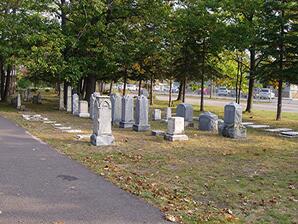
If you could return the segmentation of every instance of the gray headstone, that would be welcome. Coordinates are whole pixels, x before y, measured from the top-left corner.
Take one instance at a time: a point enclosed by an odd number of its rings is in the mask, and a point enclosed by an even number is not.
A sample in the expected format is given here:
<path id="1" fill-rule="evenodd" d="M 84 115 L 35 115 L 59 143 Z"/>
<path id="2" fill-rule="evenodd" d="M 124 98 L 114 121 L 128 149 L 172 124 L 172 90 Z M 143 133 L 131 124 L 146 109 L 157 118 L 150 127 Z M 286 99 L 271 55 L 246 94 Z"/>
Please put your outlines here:
<path id="1" fill-rule="evenodd" d="M 68 86 L 67 91 L 67 112 L 71 112 L 72 110 L 72 87 L 70 86 Z"/>
<path id="2" fill-rule="evenodd" d="M 107 96 L 97 96 L 97 101 L 96 99 L 95 106 L 93 124 L 93 133 L 90 138 L 91 140 L 91 144 L 97 146 L 99 146 L 110 145 L 114 143 L 114 138 L 112 134 L 112 119 L 111 112 L 112 108 L 110 98 Z"/>
<path id="3" fill-rule="evenodd" d="M 59 110 L 65 110 L 64 101 L 64 83 L 61 83 L 60 86 L 59 102 Z"/>
<path id="4" fill-rule="evenodd" d="M 79 98 L 78 94 L 73 94 L 72 101 L 73 101 L 72 104 L 72 114 L 76 116 L 80 115 L 79 114 Z"/>
<path id="5" fill-rule="evenodd" d="M 132 127 L 134 123 L 134 107 L 133 98 L 130 96 L 127 95 L 122 97 L 122 106 L 121 121 L 119 127 L 122 128 L 132 128 Z"/>
<path id="6" fill-rule="evenodd" d="M 185 126 L 191 125 L 193 121 L 193 108 L 191 104 L 182 103 L 184 104 L 179 104 L 176 109 L 176 116 L 178 117 L 182 117 L 184 118 Z"/>
<path id="7" fill-rule="evenodd" d="M 152 120 L 155 121 L 161 120 L 161 110 L 159 109 L 154 109 L 152 113 Z"/>
<path id="8" fill-rule="evenodd" d="M 224 115 L 224 121 L 223 125 L 220 126 L 219 131 L 220 134 L 225 137 L 238 139 L 239 138 L 246 138 L 246 129 L 242 124 L 242 106 L 236 103 L 230 103 L 225 106 Z"/>
<path id="9" fill-rule="evenodd" d="M 143 96 L 145 95 L 140 95 L 142 96 L 137 97 L 136 104 L 136 120 L 134 125 L 133 126 L 133 130 L 138 131 L 146 131 L 150 129 L 150 124 L 149 126 L 148 120 L 149 106 L 147 97 Z"/>
<path id="10" fill-rule="evenodd" d="M 89 118 L 90 116 L 89 112 L 88 111 L 88 102 L 86 101 L 81 100 L 80 102 L 79 100 L 79 117 Z"/>
<path id="11" fill-rule="evenodd" d="M 92 120 L 94 117 L 94 112 L 96 105 L 95 106 L 96 98 L 97 97 L 101 96 L 100 95 L 100 93 L 98 92 L 93 92 L 95 93 L 91 94 L 90 99 L 90 105 L 89 109 L 90 117 Z"/>
<path id="12" fill-rule="evenodd" d="M 165 139 L 169 141 L 183 141 L 188 140 L 188 135 L 187 137 L 184 133 L 184 118 L 182 117 L 171 117 L 173 118 L 169 118 L 168 122 L 168 126 L 167 131 L 165 135 Z"/>
<path id="13" fill-rule="evenodd" d="M 168 122 L 168 119 L 172 117 L 172 109 L 170 107 L 166 107 L 168 108 L 165 108 L 165 114 L 164 121 L 167 122 Z"/>
<path id="14" fill-rule="evenodd" d="M 147 89 L 141 89 L 140 93 L 141 91 L 141 95 L 143 95 L 148 98 L 149 97 L 149 93 Z"/>
<path id="15" fill-rule="evenodd" d="M 110 99 L 111 99 L 112 109 L 112 123 L 115 124 L 119 125 L 121 120 L 122 105 L 121 96 L 118 94 L 111 94 Z"/>
<path id="16" fill-rule="evenodd" d="M 205 131 L 218 132 L 218 116 L 210 112 L 206 112 L 202 114 L 201 114 L 199 118 L 199 130 Z"/>

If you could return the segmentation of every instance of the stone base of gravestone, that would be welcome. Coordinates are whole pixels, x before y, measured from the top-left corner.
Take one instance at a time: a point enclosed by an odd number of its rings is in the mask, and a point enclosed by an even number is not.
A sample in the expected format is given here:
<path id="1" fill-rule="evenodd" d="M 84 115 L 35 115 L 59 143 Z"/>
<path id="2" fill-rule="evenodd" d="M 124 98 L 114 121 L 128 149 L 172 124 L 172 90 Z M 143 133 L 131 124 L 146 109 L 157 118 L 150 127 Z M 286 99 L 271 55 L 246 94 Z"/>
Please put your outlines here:
<path id="1" fill-rule="evenodd" d="M 112 135 L 103 135 L 97 136 L 96 134 L 92 134 L 90 138 L 91 142 L 92 145 L 97 146 L 105 146 L 110 145 L 114 143 L 115 139 Z"/>
<path id="2" fill-rule="evenodd" d="M 122 122 L 122 120 L 119 124 L 119 127 L 122 128 L 132 128 L 134 124 L 133 122 Z"/>
<path id="3" fill-rule="evenodd" d="M 189 140 L 188 136 L 184 134 L 174 135 L 166 133 L 164 137 L 166 139 L 164 140 L 173 141 L 171 142 L 176 141 L 185 141 Z"/>
<path id="4" fill-rule="evenodd" d="M 133 130 L 138 132 L 147 131 L 150 129 L 150 125 L 144 125 L 134 124 L 133 126 Z"/>
<path id="5" fill-rule="evenodd" d="M 79 113 L 79 117 L 84 118 L 90 118 L 90 114 L 88 113 Z"/>
<path id="6" fill-rule="evenodd" d="M 243 126 L 236 127 L 232 127 L 226 126 L 224 123 L 219 129 L 219 134 L 223 136 L 228 138 L 239 139 L 246 138 L 247 136 L 247 129 Z"/>
<path id="7" fill-rule="evenodd" d="M 159 130 L 152 130 L 151 133 L 152 136 L 165 136 L 165 131 Z"/>

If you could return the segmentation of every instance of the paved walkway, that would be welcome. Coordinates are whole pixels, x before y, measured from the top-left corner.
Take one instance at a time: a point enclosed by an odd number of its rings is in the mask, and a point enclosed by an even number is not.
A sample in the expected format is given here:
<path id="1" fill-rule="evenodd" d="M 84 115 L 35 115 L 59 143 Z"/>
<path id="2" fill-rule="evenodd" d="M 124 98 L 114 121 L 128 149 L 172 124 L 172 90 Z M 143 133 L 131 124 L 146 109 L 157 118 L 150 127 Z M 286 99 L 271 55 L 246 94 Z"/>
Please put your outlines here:
<path id="1" fill-rule="evenodd" d="M 76 162 L 71 160 L 52 149 L 47 145 L 35 139 L 31 136 L 23 129 L 1 117 L 0 119 L 0 224 L 15 224 L 19 223 L 30 224 L 118 224 L 168 223 L 163 218 L 160 211 L 150 206 L 141 200 L 125 192 L 91 172 Z"/>

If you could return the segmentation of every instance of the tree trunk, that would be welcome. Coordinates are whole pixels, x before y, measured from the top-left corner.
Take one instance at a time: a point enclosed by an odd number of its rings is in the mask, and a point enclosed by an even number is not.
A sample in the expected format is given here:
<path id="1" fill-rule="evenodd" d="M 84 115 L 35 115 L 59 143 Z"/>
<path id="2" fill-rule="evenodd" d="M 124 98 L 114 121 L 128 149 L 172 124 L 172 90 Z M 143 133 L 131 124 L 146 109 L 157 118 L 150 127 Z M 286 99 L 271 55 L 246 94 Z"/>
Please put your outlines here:
<path id="1" fill-rule="evenodd" d="M 11 79 L 11 66 L 8 66 L 6 75 L 6 79 L 4 92 L 3 96 L 2 101 L 6 101 L 9 94 L 10 83 Z"/>
<path id="2" fill-rule="evenodd" d="M 88 74 L 86 86 L 86 91 L 85 100 L 89 102 L 90 100 L 91 94 L 93 94 L 95 92 L 96 88 L 96 79 L 95 75 L 91 74 L 89 76 Z"/>
<path id="3" fill-rule="evenodd" d="M 123 89 L 123 96 L 127 95 L 126 94 L 126 90 L 127 80 L 127 71 L 125 70 L 124 78 Z"/>
<path id="4" fill-rule="evenodd" d="M 183 84 L 182 97 L 182 102 L 185 103 L 186 87 L 186 83 L 187 81 L 186 80 L 186 76 L 184 76 Z"/>
<path id="5" fill-rule="evenodd" d="M 238 55 L 237 57 L 238 61 L 237 66 L 237 72 L 236 79 L 235 94 L 235 98 L 237 104 L 238 102 L 238 85 L 239 81 L 240 69 L 240 63 Z"/>
<path id="6" fill-rule="evenodd" d="M 278 89 L 278 98 L 277 109 L 276 120 L 281 120 L 282 108 L 282 97 L 283 83 L 282 79 L 279 80 Z"/>
<path id="7" fill-rule="evenodd" d="M 247 102 L 246 112 L 247 112 L 251 113 L 252 109 L 254 89 L 255 75 L 255 59 L 256 55 L 254 47 L 250 49 L 250 67 L 249 84 L 249 88 Z"/>
<path id="8" fill-rule="evenodd" d="M 109 91 L 109 95 L 113 94 L 112 93 L 113 87 L 113 82 L 115 81 L 111 80 Z"/>
<path id="9" fill-rule="evenodd" d="M 169 99 L 168 106 L 171 107 L 172 105 L 172 81 L 170 78 L 170 82 L 169 95 Z"/>
<path id="10" fill-rule="evenodd" d="M 142 79 L 139 80 L 138 92 L 138 96 L 141 96 L 141 89 L 142 83 Z"/>
<path id="11" fill-rule="evenodd" d="M 154 79 L 153 75 L 151 75 L 150 82 L 150 105 L 153 105 L 153 83 Z"/>
<path id="12" fill-rule="evenodd" d="M 2 58 L 0 60 L 0 65 L 1 81 L 0 88 L 1 100 L 3 101 L 4 94 L 5 84 L 5 73 L 4 68 L 3 70 L 4 64 Z"/>
<path id="13" fill-rule="evenodd" d="M 240 71 L 239 85 L 238 96 L 238 102 L 236 103 L 240 104 L 241 98 L 242 85 L 243 81 L 243 65 L 242 60 L 241 58 Z"/>
<path id="14" fill-rule="evenodd" d="M 200 104 L 200 111 L 203 112 L 204 110 L 204 77 L 202 74 L 201 81 L 201 89 Z"/>
<path id="15" fill-rule="evenodd" d="M 183 83 L 182 80 L 179 85 L 179 89 L 178 94 L 177 101 L 180 101 L 182 97 L 182 93 Z"/>

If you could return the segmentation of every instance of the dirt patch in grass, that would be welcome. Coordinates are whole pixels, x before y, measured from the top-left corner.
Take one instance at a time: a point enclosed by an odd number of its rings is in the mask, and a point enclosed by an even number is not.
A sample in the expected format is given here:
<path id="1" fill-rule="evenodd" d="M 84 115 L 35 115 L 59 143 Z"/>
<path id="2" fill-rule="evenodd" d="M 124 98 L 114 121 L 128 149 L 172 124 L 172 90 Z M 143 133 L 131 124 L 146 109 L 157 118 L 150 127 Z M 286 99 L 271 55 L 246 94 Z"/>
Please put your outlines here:
<path id="1" fill-rule="evenodd" d="M 202 132 L 192 128 L 186 130 L 186 134 L 191 138 L 188 142 L 169 143 L 160 138 L 151 136 L 149 132 L 143 133 L 136 133 L 130 130 L 124 130 L 114 127 L 113 132 L 116 139 L 115 145 L 107 147 L 95 147 L 90 145 L 89 140 L 77 140 L 74 134 L 68 134 L 54 129 L 51 125 L 38 122 L 29 122 L 22 119 L 20 113 L 1 103 L 0 108 L 0 114 L 16 122 L 27 129 L 34 135 L 45 141 L 58 151 L 67 155 L 83 164 L 90 169 L 127 191 L 137 195 L 159 208 L 169 217 L 173 217 L 182 223 L 297 223 L 298 192 L 298 173 L 298 141 L 294 139 L 284 139 L 274 135 L 248 129 L 248 139 L 239 141 L 223 138 L 215 134 Z M 51 95 L 47 97 L 44 105 L 27 105 L 27 109 L 46 116 L 50 119 L 74 128 L 82 129 L 86 133 L 91 133 L 91 120 L 78 118 L 64 112 L 58 111 L 56 96 Z M 290 116 L 283 121 L 278 123 L 270 120 L 266 114 L 256 113 L 250 120 L 258 122 L 273 124 L 277 126 L 298 127 L 298 119 Z M 166 129 L 166 123 L 153 121 L 151 125 L 153 129 Z M 224 109 L 213 107 L 208 109 L 222 115 Z M 158 108 L 166 107 L 166 103 L 159 101 Z M 199 114 L 196 107 L 195 114 Z"/>

